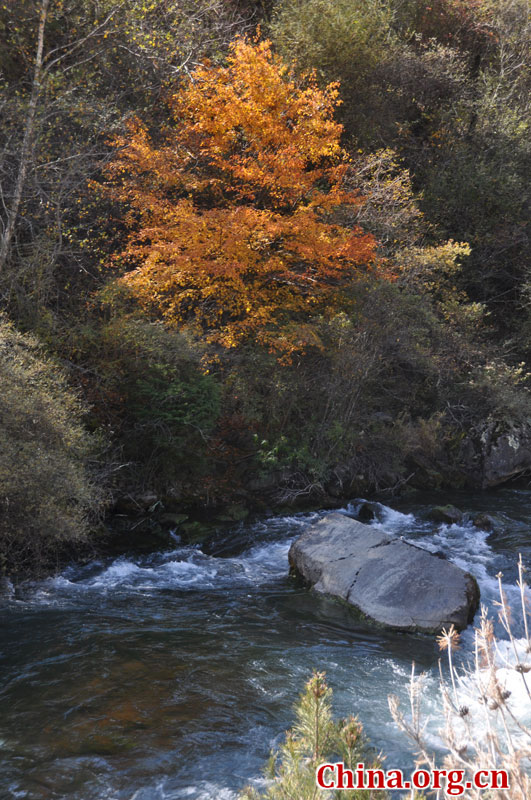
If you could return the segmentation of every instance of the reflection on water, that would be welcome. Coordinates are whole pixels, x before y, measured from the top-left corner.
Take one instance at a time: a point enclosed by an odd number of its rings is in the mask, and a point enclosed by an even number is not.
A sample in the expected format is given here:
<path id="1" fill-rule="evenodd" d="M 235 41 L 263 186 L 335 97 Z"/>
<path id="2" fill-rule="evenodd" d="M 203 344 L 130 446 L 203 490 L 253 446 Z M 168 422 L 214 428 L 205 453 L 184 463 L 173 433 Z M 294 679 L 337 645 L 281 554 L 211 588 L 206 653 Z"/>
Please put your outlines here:
<path id="1" fill-rule="evenodd" d="M 178 546 L 172 551 L 69 568 L 58 577 L 20 588 L 7 604 L 0 622 L 2 687 L 0 798 L 99 800 L 163 800 L 174 799 L 229 800 L 250 778 L 258 778 L 270 748 L 292 722 L 292 704 L 313 667 L 325 669 L 334 692 L 337 713 L 358 713 L 376 747 L 388 753 L 387 764 L 407 768 L 412 764 L 407 743 L 391 722 L 386 702 L 390 691 L 404 696 L 412 657 L 422 669 L 431 670 L 433 686 L 438 655 L 433 641 L 426 637 L 386 633 L 355 623 L 347 608 L 331 600 L 311 595 L 287 576 L 287 553 L 291 541 L 316 514 L 303 514 L 241 526 L 207 548 Z M 390 533 L 419 541 L 430 550 L 441 550 L 478 577 L 484 602 L 496 597 L 495 574 L 502 568 L 510 584 L 515 576 L 516 552 L 531 558 L 530 492 L 505 490 L 492 495 L 453 495 L 450 501 L 467 511 L 496 513 L 502 524 L 494 536 L 474 528 L 470 521 L 448 526 L 427 521 L 428 502 L 448 502 L 448 498 L 423 498 L 423 504 L 379 505 L 375 522 Z M 355 503 L 344 510 L 355 513 Z"/>

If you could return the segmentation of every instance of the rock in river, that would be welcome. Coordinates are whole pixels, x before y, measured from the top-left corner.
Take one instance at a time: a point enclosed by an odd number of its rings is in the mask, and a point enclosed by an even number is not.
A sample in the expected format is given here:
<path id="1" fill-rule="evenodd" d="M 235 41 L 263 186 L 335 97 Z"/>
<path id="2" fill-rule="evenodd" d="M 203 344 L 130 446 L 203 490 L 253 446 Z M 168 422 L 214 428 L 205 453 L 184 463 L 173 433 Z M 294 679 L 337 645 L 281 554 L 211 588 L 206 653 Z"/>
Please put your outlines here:
<path id="1" fill-rule="evenodd" d="M 338 513 L 331 513 L 312 526 L 293 543 L 289 552 L 289 562 L 293 571 L 301 575 L 315 591 L 337 597 L 350 604 L 371 620 L 389 628 L 425 632 L 435 632 L 454 624 L 456 628 L 463 629 L 471 622 L 479 604 L 479 589 L 474 578 L 449 561 L 443 560 L 423 549 Z"/>

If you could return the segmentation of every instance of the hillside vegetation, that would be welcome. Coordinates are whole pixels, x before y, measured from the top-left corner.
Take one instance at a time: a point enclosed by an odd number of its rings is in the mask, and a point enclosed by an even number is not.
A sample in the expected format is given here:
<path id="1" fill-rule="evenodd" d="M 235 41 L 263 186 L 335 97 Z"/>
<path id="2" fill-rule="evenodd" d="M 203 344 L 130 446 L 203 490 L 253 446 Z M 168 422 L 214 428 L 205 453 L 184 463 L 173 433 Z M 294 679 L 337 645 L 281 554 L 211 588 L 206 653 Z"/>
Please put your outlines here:
<path id="1" fill-rule="evenodd" d="M 354 3 L 344 0 L 281 0 L 261 4 L 234 0 L 125 0 L 25 0 L 0 6 L 0 181 L 0 273 L 2 373 L 0 533 L 5 572 L 42 567 L 58 543 L 83 539 L 102 495 L 121 505 L 173 513 L 235 504 L 269 509 L 277 503 L 326 502 L 367 491 L 476 483 L 484 433 L 516 431 L 531 417 L 527 370 L 531 347 L 529 247 L 529 23 L 524 0 L 418 0 Z M 88 441 L 98 440 L 97 458 Z"/>

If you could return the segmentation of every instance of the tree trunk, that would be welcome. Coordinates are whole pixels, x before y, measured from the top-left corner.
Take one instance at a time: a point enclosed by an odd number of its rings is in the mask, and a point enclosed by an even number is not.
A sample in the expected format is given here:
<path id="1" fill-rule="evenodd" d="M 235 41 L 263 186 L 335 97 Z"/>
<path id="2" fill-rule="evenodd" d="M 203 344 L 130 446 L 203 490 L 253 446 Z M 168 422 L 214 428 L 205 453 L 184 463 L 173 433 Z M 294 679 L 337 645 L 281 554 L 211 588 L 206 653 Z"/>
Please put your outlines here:
<path id="1" fill-rule="evenodd" d="M 8 261 L 22 198 L 24 186 L 27 174 L 32 144 L 35 122 L 36 111 L 40 92 L 43 62 L 44 35 L 50 0 L 41 0 L 41 6 L 32 87 L 25 125 L 17 177 L 12 201 L 8 210 L 5 227 L 0 243 L 0 275 L 4 272 Z"/>

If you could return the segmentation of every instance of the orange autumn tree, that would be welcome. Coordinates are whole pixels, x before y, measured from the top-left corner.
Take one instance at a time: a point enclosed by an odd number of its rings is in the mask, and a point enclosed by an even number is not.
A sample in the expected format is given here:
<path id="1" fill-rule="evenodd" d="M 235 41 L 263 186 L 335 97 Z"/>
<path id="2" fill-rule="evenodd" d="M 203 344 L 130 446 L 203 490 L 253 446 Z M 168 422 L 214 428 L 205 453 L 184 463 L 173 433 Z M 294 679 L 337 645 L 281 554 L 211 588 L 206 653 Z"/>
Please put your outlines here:
<path id="1" fill-rule="evenodd" d="M 340 288 L 374 259 L 375 241 L 371 235 L 332 223 L 330 211 L 341 204 L 360 204 L 359 196 L 341 189 L 348 160 L 340 145 L 341 126 L 332 118 L 338 102 L 337 84 L 321 90 L 311 76 L 299 82 L 271 49 L 270 42 L 238 39 L 230 48 L 226 66 L 203 65 L 194 71 L 188 83 L 169 98 L 173 124 L 157 144 L 140 121 L 132 122 L 126 135 L 116 140 L 117 156 L 108 169 L 109 192 L 128 206 L 126 220 L 131 232 L 128 244 L 121 256 L 136 267 L 120 279 L 144 309 L 175 325 L 196 324 L 209 339 L 230 347 L 251 336 L 256 340 L 282 350 L 301 345 L 301 322 L 338 302 Z"/>

